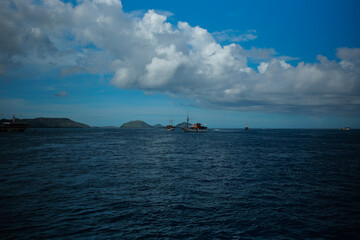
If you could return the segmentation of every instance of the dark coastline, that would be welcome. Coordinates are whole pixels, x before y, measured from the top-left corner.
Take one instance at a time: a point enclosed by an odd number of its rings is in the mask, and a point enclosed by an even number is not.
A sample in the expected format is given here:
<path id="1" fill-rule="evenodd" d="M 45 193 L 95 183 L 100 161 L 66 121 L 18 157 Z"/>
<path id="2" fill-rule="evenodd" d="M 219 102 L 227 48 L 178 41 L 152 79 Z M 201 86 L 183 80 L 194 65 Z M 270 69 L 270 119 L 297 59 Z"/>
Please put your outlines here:
<path id="1" fill-rule="evenodd" d="M 15 119 L 15 122 L 23 122 L 28 124 L 28 128 L 90 128 L 90 126 L 86 124 L 74 121 L 68 118 L 50 118 L 38 117 L 40 118 L 28 119 Z M 12 121 L 14 120 L 5 119 L 1 119 L 1 123 L 6 122 Z"/>

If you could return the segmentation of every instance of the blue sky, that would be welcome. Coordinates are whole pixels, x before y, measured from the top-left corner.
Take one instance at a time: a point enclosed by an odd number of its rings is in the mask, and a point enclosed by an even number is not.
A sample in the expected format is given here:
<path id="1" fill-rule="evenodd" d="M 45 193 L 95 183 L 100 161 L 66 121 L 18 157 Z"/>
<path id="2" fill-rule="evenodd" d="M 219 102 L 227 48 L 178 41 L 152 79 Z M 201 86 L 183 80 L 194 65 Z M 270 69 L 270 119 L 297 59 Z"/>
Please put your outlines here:
<path id="1" fill-rule="evenodd" d="M 360 128 L 360 16 L 358 12 L 360 5 L 359 1 L 228 1 L 184 1 L 106 0 L 62 1 L 58 0 L 36 1 L 5 0 L 0 3 L 0 117 L 10 117 L 13 112 L 20 118 L 45 117 L 66 117 L 95 126 L 120 125 L 125 122 L 140 119 L 152 124 L 167 124 L 170 118 L 176 123 L 184 121 L 188 110 L 193 121 L 206 123 L 210 127 L 242 128 L 246 120 L 251 128 L 339 128 L 347 125 Z"/>

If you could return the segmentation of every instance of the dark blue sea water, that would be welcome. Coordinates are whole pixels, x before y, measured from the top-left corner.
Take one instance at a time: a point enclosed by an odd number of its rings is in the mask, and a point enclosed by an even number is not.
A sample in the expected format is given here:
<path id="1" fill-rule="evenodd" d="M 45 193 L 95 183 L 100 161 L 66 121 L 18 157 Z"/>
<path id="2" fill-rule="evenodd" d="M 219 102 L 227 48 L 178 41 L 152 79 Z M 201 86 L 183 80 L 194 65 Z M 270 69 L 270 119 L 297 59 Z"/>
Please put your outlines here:
<path id="1" fill-rule="evenodd" d="M 211 130 L 206 133 L 184 133 L 180 131 L 169 132 L 158 129 L 145 130 L 105 129 L 39 129 L 23 133 L 0 133 L 0 239 L 360 239 L 360 131 L 322 130 Z"/>

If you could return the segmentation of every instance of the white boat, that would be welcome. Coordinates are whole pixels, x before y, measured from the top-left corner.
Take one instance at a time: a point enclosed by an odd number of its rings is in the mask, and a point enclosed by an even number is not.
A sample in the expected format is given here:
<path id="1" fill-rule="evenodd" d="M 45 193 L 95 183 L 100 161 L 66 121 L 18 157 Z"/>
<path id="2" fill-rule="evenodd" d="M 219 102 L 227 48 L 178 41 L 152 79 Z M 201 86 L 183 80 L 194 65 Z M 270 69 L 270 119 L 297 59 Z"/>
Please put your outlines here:
<path id="1" fill-rule="evenodd" d="M 166 130 L 169 131 L 174 131 L 175 130 L 175 126 L 173 126 L 173 120 L 168 121 L 170 122 L 170 124 L 166 126 Z"/>

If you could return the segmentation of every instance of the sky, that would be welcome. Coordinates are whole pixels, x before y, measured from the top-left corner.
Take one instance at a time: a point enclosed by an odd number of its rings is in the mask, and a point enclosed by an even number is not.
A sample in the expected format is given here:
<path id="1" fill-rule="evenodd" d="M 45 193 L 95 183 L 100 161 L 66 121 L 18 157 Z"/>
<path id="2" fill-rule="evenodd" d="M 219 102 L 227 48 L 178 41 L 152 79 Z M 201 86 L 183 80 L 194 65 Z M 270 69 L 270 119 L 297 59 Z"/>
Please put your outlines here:
<path id="1" fill-rule="evenodd" d="M 13 113 L 19 118 L 52 117 L 65 117 L 94 126 L 119 126 L 131 120 L 142 120 L 150 124 L 168 124 L 171 119 L 175 124 L 186 121 L 187 111 L 191 122 L 205 123 L 210 128 L 243 128 L 246 121 L 250 128 L 340 128 L 346 126 L 360 129 L 360 14 L 360 2 L 355 0 L 300 0 L 288 1 L 246 0 L 242 1 L 226 0 L 219 1 L 191 0 L 176 1 L 154 0 L 28 0 L 1 0 L 0 5 L 0 118 L 10 118 Z"/>

